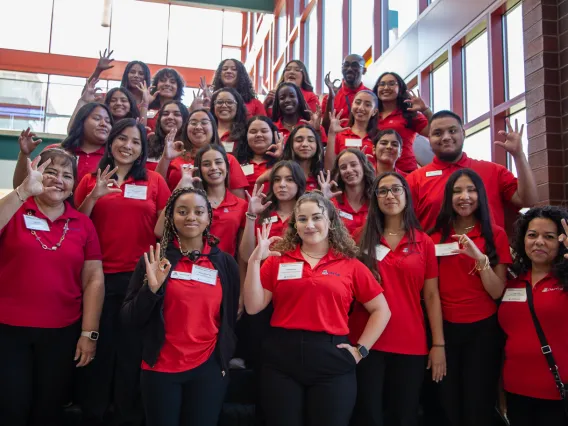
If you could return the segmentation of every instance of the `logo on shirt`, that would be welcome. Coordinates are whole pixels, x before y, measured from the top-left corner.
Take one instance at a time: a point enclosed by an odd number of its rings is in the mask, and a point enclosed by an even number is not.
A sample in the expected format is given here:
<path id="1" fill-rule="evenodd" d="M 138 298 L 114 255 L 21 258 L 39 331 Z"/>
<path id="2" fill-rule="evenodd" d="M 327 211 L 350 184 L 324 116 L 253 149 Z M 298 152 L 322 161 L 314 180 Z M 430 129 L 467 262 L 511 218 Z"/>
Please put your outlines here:
<path id="1" fill-rule="evenodd" d="M 406 254 L 410 251 L 409 250 L 408 247 L 406 247 L 401 251 Z"/>
<path id="2" fill-rule="evenodd" d="M 224 208 L 224 213 L 229 213 L 229 212 L 228 208 Z"/>
<path id="3" fill-rule="evenodd" d="M 324 270 L 322 273 L 322 275 L 330 275 L 340 277 L 341 275 L 339 273 L 331 271 Z"/>
<path id="4" fill-rule="evenodd" d="M 552 288 L 545 288 L 541 291 L 544 292 L 561 291 L 563 287 L 554 287 Z"/>

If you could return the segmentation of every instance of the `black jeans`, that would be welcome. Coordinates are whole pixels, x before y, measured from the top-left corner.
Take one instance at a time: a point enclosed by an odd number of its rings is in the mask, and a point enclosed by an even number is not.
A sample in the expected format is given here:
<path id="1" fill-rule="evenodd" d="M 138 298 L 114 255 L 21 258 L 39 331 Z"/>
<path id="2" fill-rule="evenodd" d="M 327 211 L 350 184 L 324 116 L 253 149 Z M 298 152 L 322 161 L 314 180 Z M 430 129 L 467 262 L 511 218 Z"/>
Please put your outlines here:
<path id="1" fill-rule="evenodd" d="M 223 402 L 229 380 L 228 376 L 224 376 L 215 353 L 205 363 L 189 371 L 178 373 L 165 373 L 146 370 L 141 370 L 141 387 L 147 426 L 216 426 Z"/>
<path id="2" fill-rule="evenodd" d="M 426 356 L 420 355 L 404 355 L 371 350 L 367 358 L 363 359 L 357 366 L 357 401 L 351 422 L 351 426 L 417 426 L 421 386 L 424 378 L 424 371 L 426 367 Z"/>
<path id="3" fill-rule="evenodd" d="M 507 415 L 510 422 L 511 426 L 564 426 L 568 425 L 568 418 L 564 411 L 563 402 L 558 400 L 547 400 L 528 397 L 510 393 L 507 392 L 506 396 L 507 404 Z"/>
<path id="4" fill-rule="evenodd" d="M 75 366 L 74 358 L 81 327 L 80 321 L 67 327 L 55 329 L 46 328 L 19 327 L 0 324 L 0 424 L 14 426 L 61 426 L 62 407 L 65 402 Z"/>
<path id="5" fill-rule="evenodd" d="M 450 426 L 467 426 L 490 425 L 495 415 L 494 409 L 497 399 L 497 391 L 502 359 L 503 335 L 497 321 L 498 316 L 494 315 L 486 319 L 473 323 L 456 323 L 444 322 L 444 332 L 446 347 L 447 375 L 439 385 L 439 392 L 440 402 Z"/>
<path id="6" fill-rule="evenodd" d="M 261 378 L 261 399 L 267 426 L 347 426 L 355 403 L 357 390 L 355 369 L 356 365 L 355 359 L 347 349 L 340 349 L 335 346 L 341 343 L 348 343 L 347 337 L 299 330 L 287 330 L 280 328 L 273 328 L 264 343 L 264 354 Z"/>

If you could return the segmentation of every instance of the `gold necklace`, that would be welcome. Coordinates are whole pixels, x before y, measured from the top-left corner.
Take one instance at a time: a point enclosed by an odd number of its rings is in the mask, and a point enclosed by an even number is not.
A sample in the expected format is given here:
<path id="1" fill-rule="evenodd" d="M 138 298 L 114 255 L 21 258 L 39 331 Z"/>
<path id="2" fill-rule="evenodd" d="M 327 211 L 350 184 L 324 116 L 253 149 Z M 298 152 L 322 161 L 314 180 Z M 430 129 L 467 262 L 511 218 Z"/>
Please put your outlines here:
<path id="1" fill-rule="evenodd" d="M 34 230 L 31 230 L 31 233 L 36 239 L 44 250 L 55 251 L 60 248 L 61 245 L 64 240 L 69 228 L 68 226 L 69 220 L 68 218 L 65 223 L 62 235 L 59 241 L 55 246 L 49 247 L 41 241 L 40 237 L 38 236 Z"/>
<path id="2" fill-rule="evenodd" d="M 400 233 L 401 232 L 395 233 L 391 232 L 387 230 L 384 231 L 388 234 L 386 235 L 393 236 L 397 236 L 404 235 L 404 232 Z M 403 231 L 405 230 L 402 229 L 398 229 Z"/>
<path id="3" fill-rule="evenodd" d="M 301 248 L 300 247 L 301 252 L 308 256 L 309 257 L 315 259 L 323 259 L 321 258 L 325 257 L 325 253 L 324 255 L 320 257 L 316 257 L 311 255 L 306 252 Z"/>

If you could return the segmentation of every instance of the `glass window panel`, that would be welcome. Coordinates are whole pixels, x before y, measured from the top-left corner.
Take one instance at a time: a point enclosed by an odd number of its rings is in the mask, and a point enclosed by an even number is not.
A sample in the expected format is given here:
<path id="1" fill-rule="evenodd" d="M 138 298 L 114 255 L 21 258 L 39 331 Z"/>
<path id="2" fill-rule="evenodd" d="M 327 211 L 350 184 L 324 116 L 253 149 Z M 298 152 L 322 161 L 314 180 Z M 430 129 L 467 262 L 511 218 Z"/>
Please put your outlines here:
<path id="1" fill-rule="evenodd" d="M 300 43 L 299 38 L 296 38 L 296 39 L 293 44 L 292 54 L 292 58 L 290 59 L 300 59 Z"/>
<path id="2" fill-rule="evenodd" d="M 374 0 L 350 0 L 350 53 L 354 53 L 363 55 L 368 48 L 373 44 L 374 32 L 373 18 L 374 10 Z"/>
<path id="3" fill-rule="evenodd" d="M 318 78 L 317 67 L 318 69 L 318 24 L 317 9 L 315 6 L 310 13 L 306 23 L 306 36 L 307 60 L 306 64 L 312 84 L 317 84 Z"/>
<path id="4" fill-rule="evenodd" d="M 52 0 L 19 0 L 17 1 L 10 1 L 3 2 L 4 15 L 0 29 L 0 48 L 41 52 L 45 53 L 49 52 L 49 43 L 51 26 L 52 6 Z"/>
<path id="5" fill-rule="evenodd" d="M 51 48 L 52 53 L 84 57 L 99 58 L 99 51 L 102 51 L 109 46 L 109 27 L 101 27 L 101 21 L 103 9 L 103 1 L 97 0 L 54 0 Z M 138 22 L 138 33 L 140 30 L 140 22 Z M 131 41 L 130 45 L 135 44 Z"/>
<path id="6" fill-rule="evenodd" d="M 184 87 L 183 92 L 182 99 L 182 103 L 188 107 L 189 108 L 194 98 L 194 92 L 196 96 L 200 88 L 187 87 Z"/>
<path id="7" fill-rule="evenodd" d="M 80 97 L 86 81 L 85 78 L 62 76 L 54 75 L 50 75 L 49 80 L 48 100 L 47 105 L 47 111 L 49 114 L 60 115 L 66 115 L 70 116 L 73 112 Z"/>
<path id="8" fill-rule="evenodd" d="M 278 32 L 277 30 L 278 37 L 277 44 L 277 58 L 281 55 L 285 48 L 288 35 L 287 30 L 287 22 L 286 3 L 285 2 L 277 19 Z"/>
<path id="9" fill-rule="evenodd" d="M 505 15 L 506 41 L 506 69 L 507 99 L 511 99 L 525 91 L 524 59 L 523 36 L 523 17 L 521 3 Z"/>
<path id="10" fill-rule="evenodd" d="M 282 75 L 284 67 L 282 64 L 276 71 L 275 74 L 275 80 L 273 81 L 277 82 L 281 79 L 280 78 Z"/>
<path id="11" fill-rule="evenodd" d="M 343 46 L 343 32 L 339 30 L 343 27 L 343 0 L 326 0 L 324 4 L 324 25 L 323 29 L 324 33 L 323 37 L 324 43 L 324 55 L 323 70 L 325 76 L 330 71 L 332 80 L 342 78 Z"/>
<path id="12" fill-rule="evenodd" d="M 108 88 L 109 92 L 112 88 L 115 88 L 120 87 L 121 81 L 108 80 Z"/>
<path id="13" fill-rule="evenodd" d="M 450 75 L 449 64 L 447 61 L 432 72 L 432 108 L 434 112 L 442 110 L 450 110 Z"/>
<path id="14" fill-rule="evenodd" d="M 488 45 L 487 32 L 485 31 L 478 37 L 464 47 L 465 75 L 465 86 L 466 108 L 465 114 L 466 122 L 471 121 L 489 111 L 489 77 L 488 54 Z"/>
<path id="15" fill-rule="evenodd" d="M 242 46 L 243 33 L 243 18 L 242 13 L 238 12 L 224 12 L 223 19 L 223 44 L 227 45 L 236 46 Z"/>
<path id="16" fill-rule="evenodd" d="M 171 5 L 170 10 L 170 22 L 167 63 L 171 66 L 181 66 L 208 69 L 216 69 L 221 59 L 222 31 L 213 31 L 213 29 L 222 27 L 223 12 L 219 10 L 205 9 L 183 6 Z M 189 44 L 187 40 L 199 40 L 199 42 Z"/>
<path id="17" fill-rule="evenodd" d="M 20 130 L 29 127 L 34 131 L 39 132 L 43 132 L 45 106 L 46 100 L 48 76 L 45 74 L 24 73 L 11 71 L 0 71 L 0 129 Z"/>
<path id="18" fill-rule="evenodd" d="M 67 134 L 67 129 L 71 116 L 52 116 L 48 115 L 46 118 L 45 131 L 47 133 L 65 135 Z"/>
<path id="19" fill-rule="evenodd" d="M 389 47 L 393 45 L 406 30 L 411 27 L 418 17 L 418 0 L 388 0 L 388 21 L 389 35 L 388 39 L 389 43 Z"/>
<path id="20" fill-rule="evenodd" d="M 114 51 L 113 56 L 116 60 L 128 61 L 137 60 L 155 64 L 165 64 L 168 41 L 168 25 L 169 5 L 133 0 L 113 1 L 112 18 L 112 27 L 110 45 Z M 141 36 L 140 42 L 133 42 L 133 38 Z M 148 29 L 144 30 L 140 25 L 148 25 Z"/>
<path id="21" fill-rule="evenodd" d="M 301 19 L 301 15 L 300 6 L 301 0 L 294 0 L 294 15 L 295 17 L 294 22 L 294 26 L 298 25 L 299 24 Z"/>
<path id="22" fill-rule="evenodd" d="M 519 130 L 524 124 L 522 139 L 523 151 L 527 158 L 529 153 L 528 150 L 528 140 L 526 120 L 526 109 L 523 109 L 511 115 L 509 118 L 512 126 L 515 128 L 515 120 L 517 120 Z M 515 176 L 519 176 L 518 175 L 514 162 L 512 158 L 509 153 L 508 158 L 509 168 Z"/>
<path id="23" fill-rule="evenodd" d="M 466 137 L 464 144 L 464 152 L 466 152 L 468 157 L 480 160 L 492 161 L 492 146 L 490 126 L 473 134 Z"/>
<path id="24" fill-rule="evenodd" d="M 222 60 L 226 59 L 235 58 L 233 59 L 241 60 L 241 50 L 240 48 L 228 47 L 223 47 L 222 50 Z"/>

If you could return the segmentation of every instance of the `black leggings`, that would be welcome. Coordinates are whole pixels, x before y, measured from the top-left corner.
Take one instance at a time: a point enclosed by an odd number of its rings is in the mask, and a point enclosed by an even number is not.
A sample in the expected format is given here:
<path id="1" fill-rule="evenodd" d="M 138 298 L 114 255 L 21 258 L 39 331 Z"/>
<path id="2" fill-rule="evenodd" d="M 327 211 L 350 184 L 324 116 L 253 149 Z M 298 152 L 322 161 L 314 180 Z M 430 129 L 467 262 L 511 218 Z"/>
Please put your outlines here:
<path id="1" fill-rule="evenodd" d="M 12 426 L 61 426 L 62 406 L 66 401 L 75 363 L 73 359 L 81 328 L 80 321 L 70 326 L 56 329 L 46 328 L 19 327 L 0 324 L 0 424 Z"/>
<path id="2" fill-rule="evenodd" d="M 547 400 L 528 397 L 510 393 L 506 393 L 507 405 L 507 415 L 511 426 L 564 426 L 568 425 L 568 418 L 564 411 L 563 402 L 559 400 Z"/>
<path id="3" fill-rule="evenodd" d="M 146 370 L 141 371 L 141 388 L 147 426 L 216 426 L 223 402 L 229 379 L 224 375 L 214 353 L 205 363 L 189 371 L 178 373 L 165 373 Z"/>

